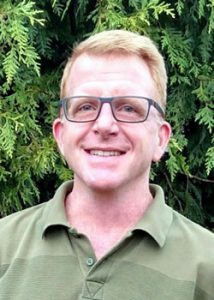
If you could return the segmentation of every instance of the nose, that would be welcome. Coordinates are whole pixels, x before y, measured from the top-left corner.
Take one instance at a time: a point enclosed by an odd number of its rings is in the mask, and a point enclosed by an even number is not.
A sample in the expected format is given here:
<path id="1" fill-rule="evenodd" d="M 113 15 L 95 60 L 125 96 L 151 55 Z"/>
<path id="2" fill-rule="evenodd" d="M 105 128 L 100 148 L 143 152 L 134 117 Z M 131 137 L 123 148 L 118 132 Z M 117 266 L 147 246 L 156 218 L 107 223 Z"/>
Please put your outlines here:
<path id="1" fill-rule="evenodd" d="M 115 135 L 117 134 L 119 129 L 118 127 L 118 123 L 113 116 L 111 107 L 109 103 L 104 103 L 102 106 L 100 113 L 96 121 L 95 121 L 93 125 L 93 129 L 96 134 L 100 134 L 102 137 L 107 138 L 110 136 Z"/>

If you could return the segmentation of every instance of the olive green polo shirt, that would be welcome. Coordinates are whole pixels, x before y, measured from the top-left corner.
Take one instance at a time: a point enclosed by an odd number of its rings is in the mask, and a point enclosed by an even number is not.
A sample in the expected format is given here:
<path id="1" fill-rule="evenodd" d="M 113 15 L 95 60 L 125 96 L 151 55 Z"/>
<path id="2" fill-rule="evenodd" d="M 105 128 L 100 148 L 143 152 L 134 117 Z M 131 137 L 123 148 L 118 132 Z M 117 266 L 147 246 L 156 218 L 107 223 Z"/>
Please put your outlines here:
<path id="1" fill-rule="evenodd" d="M 154 196 L 154 201 L 137 225 L 129 231 L 125 237 L 105 256 L 97 261 L 93 250 L 87 238 L 69 226 L 66 220 L 64 208 L 64 200 L 66 195 L 72 188 L 72 182 L 66 182 L 57 191 L 53 199 L 48 202 L 9 216 L 0 220 L 0 300 L 78 300 L 82 299 L 109 300 L 192 300 L 209 300 L 214 299 L 214 237 L 212 233 L 195 224 L 171 209 L 165 204 L 163 190 L 158 186 L 152 184 L 151 189 Z"/>

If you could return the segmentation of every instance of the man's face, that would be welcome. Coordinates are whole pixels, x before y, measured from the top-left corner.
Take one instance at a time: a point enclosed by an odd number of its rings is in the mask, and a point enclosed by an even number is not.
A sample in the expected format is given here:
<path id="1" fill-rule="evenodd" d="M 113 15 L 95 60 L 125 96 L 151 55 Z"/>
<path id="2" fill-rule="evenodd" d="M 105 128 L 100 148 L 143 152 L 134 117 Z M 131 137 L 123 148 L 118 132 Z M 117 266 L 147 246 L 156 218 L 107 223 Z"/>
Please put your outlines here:
<path id="1" fill-rule="evenodd" d="M 109 103 L 104 103 L 99 117 L 96 121 L 85 123 L 75 123 L 67 121 L 65 118 L 55 120 L 53 127 L 53 132 L 59 148 L 66 160 L 69 166 L 74 172 L 75 182 L 83 186 L 97 190 L 112 190 L 120 188 L 128 188 L 136 186 L 136 184 L 148 184 L 150 167 L 152 162 L 159 160 L 164 151 L 170 135 L 170 125 L 164 121 L 160 124 L 159 112 L 152 106 L 150 112 L 148 119 L 142 123 L 124 123 L 116 121 L 112 114 Z M 147 64 L 141 59 L 134 55 L 128 55 L 124 56 L 115 54 L 98 56 L 91 56 L 83 54 L 76 59 L 73 65 L 65 88 L 66 96 L 74 96 L 83 95 L 103 97 L 120 96 L 142 96 L 154 99 L 157 99 L 156 89 Z"/>

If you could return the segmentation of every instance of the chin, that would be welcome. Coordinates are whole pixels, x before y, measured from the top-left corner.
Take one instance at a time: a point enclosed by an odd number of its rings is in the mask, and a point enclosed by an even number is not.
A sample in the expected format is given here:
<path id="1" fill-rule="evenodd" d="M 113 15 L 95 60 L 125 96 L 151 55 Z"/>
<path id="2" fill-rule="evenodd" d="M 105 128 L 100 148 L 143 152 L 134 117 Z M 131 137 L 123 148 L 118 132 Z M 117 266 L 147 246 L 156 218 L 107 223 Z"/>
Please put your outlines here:
<path id="1" fill-rule="evenodd" d="M 94 190 L 101 191 L 112 191 L 118 188 L 119 186 L 119 184 L 117 182 L 109 180 L 96 180 L 98 181 L 93 182 L 95 181 L 88 181 L 87 183 L 88 187 L 89 187 Z"/>
<path id="2" fill-rule="evenodd" d="M 85 177 L 85 182 L 87 186 L 91 189 L 95 191 L 104 192 L 109 192 L 114 191 L 114 190 L 119 188 L 121 184 L 121 183 L 117 181 L 119 180 L 115 180 L 114 176 L 110 176 L 106 177 L 106 176 L 102 178 L 99 176 L 95 176 L 86 179 Z"/>
<path id="3" fill-rule="evenodd" d="M 114 191 L 114 190 L 119 188 L 124 185 L 125 185 L 125 176 L 122 176 L 121 172 L 119 172 L 116 170 L 103 169 L 101 170 L 96 169 L 86 168 L 86 170 L 79 170 L 79 172 L 74 172 L 76 181 L 78 181 L 80 185 L 85 186 L 90 189 L 96 191 Z"/>

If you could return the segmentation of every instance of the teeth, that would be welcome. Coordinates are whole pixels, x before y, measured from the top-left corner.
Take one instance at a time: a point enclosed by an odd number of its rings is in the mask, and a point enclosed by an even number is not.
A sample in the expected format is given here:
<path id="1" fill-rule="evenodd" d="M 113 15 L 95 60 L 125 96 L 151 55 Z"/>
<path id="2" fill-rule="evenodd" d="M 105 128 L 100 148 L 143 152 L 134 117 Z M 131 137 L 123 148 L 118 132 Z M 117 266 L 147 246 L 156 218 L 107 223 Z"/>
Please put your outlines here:
<path id="1" fill-rule="evenodd" d="M 122 154 L 118 151 L 109 151 L 95 150 L 91 150 L 90 153 L 91 155 L 102 156 L 118 156 Z"/>

